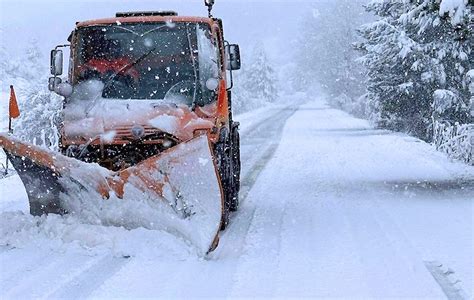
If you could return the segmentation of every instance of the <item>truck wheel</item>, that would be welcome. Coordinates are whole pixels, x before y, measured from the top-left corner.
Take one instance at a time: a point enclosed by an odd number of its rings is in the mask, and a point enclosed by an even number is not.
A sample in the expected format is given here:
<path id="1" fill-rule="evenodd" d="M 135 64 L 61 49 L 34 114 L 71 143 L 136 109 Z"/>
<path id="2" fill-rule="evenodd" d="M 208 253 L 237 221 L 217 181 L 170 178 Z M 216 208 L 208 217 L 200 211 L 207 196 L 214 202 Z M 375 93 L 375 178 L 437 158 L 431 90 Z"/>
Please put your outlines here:
<path id="1" fill-rule="evenodd" d="M 235 128 L 232 137 L 233 141 L 232 142 L 232 174 L 233 179 L 232 194 L 232 198 L 230 204 L 230 208 L 229 206 L 230 211 L 237 211 L 239 206 L 239 202 L 240 180 L 241 167 L 240 154 L 240 137 L 239 133 L 238 128 Z"/>

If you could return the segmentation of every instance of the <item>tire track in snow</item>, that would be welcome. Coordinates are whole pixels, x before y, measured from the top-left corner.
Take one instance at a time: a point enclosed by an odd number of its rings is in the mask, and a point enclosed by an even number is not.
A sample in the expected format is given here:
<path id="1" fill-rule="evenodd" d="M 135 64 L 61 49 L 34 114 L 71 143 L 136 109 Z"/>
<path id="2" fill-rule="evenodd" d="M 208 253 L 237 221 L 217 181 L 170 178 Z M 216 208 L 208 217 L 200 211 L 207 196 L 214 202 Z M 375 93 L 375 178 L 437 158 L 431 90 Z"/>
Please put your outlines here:
<path id="1" fill-rule="evenodd" d="M 397 237 L 409 251 L 405 249 L 398 250 L 411 254 L 410 260 L 419 266 L 423 263 L 441 289 L 448 299 L 468 299 L 466 292 L 462 289 L 463 282 L 457 279 L 454 271 L 443 264 L 435 260 L 426 260 L 409 239 L 396 221 L 389 215 L 384 207 L 381 199 L 377 199 L 370 208 L 372 210 L 372 214 L 383 228 L 388 237 Z M 420 185 L 416 185 L 411 188 L 420 188 L 422 191 L 428 188 L 436 193 L 444 193 L 452 189 L 471 191 L 473 186 L 471 181 L 457 180 L 437 183 L 435 182 L 427 182 Z M 404 189 L 411 184 L 405 184 Z M 424 261 L 421 260 L 423 257 Z"/>
<path id="2" fill-rule="evenodd" d="M 0 253 L 2 257 L 1 258 L 0 279 L 0 286 L 3 295 L 5 295 L 14 289 L 24 281 L 29 279 L 30 277 L 34 276 L 34 272 L 48 267 L 55 262 L 58 258 L 56 257 L 52 258 L 50 254 L 44 255 L 40 252 L 32 255 L 22 255 L 22 260 L 17 261 L 18 254 L 17 253 L 23 250 L 16 248 L 1 247 L 5 250 Z M 15 261 L 13 270 L 11 269 L 9 264 Z"/>
<path id="3" fill-rule="evenodd" d="M 335 298 L 340 297 L 345 298 L 348 294 L 360 299 L 368 289 L 368 282 L 361 280 L 363 267 L 359 254 L 353 251 L 355 242 L 351 232 L 351 226 L 343 219 L 334 217 L 340 215 L 340 207 L 329 191 L 323 189 L 326 182 L 315 180 L 316 185 L 320 187 L 322 191 L 308 197 L 302 193 L 296 193 L 294 200 L 290 203 L 283 231 L 282 255 L 278 268 L 272 271 L 279 275 L 276 279 L 278 288 L 276 294 L 282 297 L 294 298 L 299 297 L 328 297 Z M 307 237 L 304 239 L 298 238 L 302 236 Z M 314 201 L 307 201 L 313 197 Z"/>
<path id="4" fill-rule="evenodd" d="M 258 202 L 253 209 L 254 214 L 252 219 L 243 235 L 243 242 L 239 251 L 240 256 L 234 272 L 233 280 L 234 284 L 230 292 L 230 297 L 255 297 L 254 291 L 259 290 L 258 297 L 275 297 L 278 287 L 278 283 L 274 280 L 268 280 L 269 277 L 277 276 L 278 272 L 271 272 L 279 268 L 282 240 L 282 233 L 283 225 L 288 209 L 288 199 L 274 199 L 274 201 L 266 202 Z M 264 191 L 254 191 L 252 194 L 252 199 L 262 199 Z M 258 260 L 252 259 L 260 253 L 266 253 Z M 264 286 L 261 282 L 265 282 Z"/>
<path id="5" fill-rule="evenodd" d="M 94 262 L 95 259 L 88 257 L 56 253 L 48 256 L 42 261 L 38 261 L 37 264 L 31 264 L 31 268 L 25 272 L 17 273 L 18 282 L 9 284 L 9 287 L 2 291 L 2 296 L 8 299 L 20 299 L 25 297 L 25 291 L 28 291 L 28 298 L 45 298 L 52 291 L 58 288 L 62 287 L 62 283 L 70 278 L 70 270 L 80 270 L 89 264 Z"/>
<path id="6" fill-rule="evenodd" d="M 246 170 L 241 182 L 240 203 L 239 211 L 231 217 L 230 227 L 222 234 L 222 241 L 224 245 L 226 239 L 231 238 L 233 247 L 241 249 L 251 224 L 255 212 L 256 206 L 246 201 L 251 190 L 257 181 L 258 177 L 272 158 L 278 147 L 281 138 L 281 134 L 286 122 L 298 109 L 297 107 L 288 107 L 283 109 L 276 114 L 256 124 L 249 133 L 242 138 L 242 143 L 244 146 L 251 145 L 258 146 L 257 150 L 253 147 L 252 151 L 246 151 L 242 156 L 242 168 Z M 212 257 L 216 259 L 224 256 L 226 252 L 219 248 Z M 252 161 L 251 157 L 255 158 L 251 164 L 245 162 Z M 262 140 L 262 135 L 267 138 Z"/>
<path id="7" fill-rule="evenodd" d="M 45 295 L 45 298 L 54 299 L 82 299 L 86 298 L 90 295 L 105 282 L 105 281 L 116 273 L 125 265 L 129 262 L 131 258 L 123 258 L 106 255 L 95 260 L 90 265 L 86 264 L 85 268 L 79 269 L 78 273 L 73 271 L 73 275 L 56 289 L 51 291 L 49 294 Z"/>
<path id="8" fill-rule="evenodd" d="M 223 237 L 223 243 L 233 246 L 231 247 L 224 247 L 212 258 L 221 260 L 229 257 L 227 256 L 237 256 L 239 262 L 233 264 L 231 273 L 233 286 L 227 290 L 231 293 L 240 289 L 241 286 L 245 287 L 245 279 L 248 274 L 242 266 L 241 260 L 245 260 L 245 255 L 244 250 L 248 243 L 254 244 L 263 237 L 269 237 L 268 230 L 274 230 L 272 224 L 277 224 L 282 225 L 285 209 L 283 208 L 279 211 L 277 219 L 270 220 L 260 219 L 259 216 L 264 216 L 265 212 L 260 213 L 261 210 L 267 209 L 254 201 L 249 202 L 247 197 L 259 178 L 259 176 L 273 157 L 279 145 L 281 139 L 281 135 L 286 122 L 299 109 L 294 107 L 288 107 L 272 117 L 263 121 L 256 125 L 257 130 L 253 130 L 254 135 L 250 135 L 246 137 L 244 144 L 249 145 L 255 144 L 258 145 L 258 141 L 262 139 L 262 132 L 266 135 L 266 139 L 262 141 L 264 144 L 263 150 L 255 162 L 251 164 L 242 181 L 241 198 L 241 208 L 237 214 L 231 219 L 231 225 L 226 233 Z M 278 253 L 281 245 L 281 236 L 277 235 L 274 239 L 262 241 L 268 246 L 266 248 Z M 277 288 L 268 286 L 265 288 L 270 296 Z M 243 156 L 243 160 L 247 159 L 247 155 L 254 155 L 254 152 L 249 151 Z M 279 262 L 269 260 L 265 263 L 273 265 Z M 255 225 L 256 222 L 262 222 L 268 226 Z M 263 229 L 250 232 L 251 227 Z"/>
<path id="9" fill-rule="evenodd" d="M 369 288 L 372 297 L 410 297 L 423 298 L 440 297 L 438 288 L 431 279 L 425 269 L 419 255 L 403 233 L 397 229 L 392 220 L 374 205 L 374 201 L 367 201 L 367 190 L 363 188 L 365 197 L 361 196 L 356 201 L 340 203 L 340 209 L 351 228 L 351 233 L 355 238 L 355 251 L 360 254 L 363 260 L 363 274 L 365 281 L 370 283 Z M 382 266 L 386 268 L 383 278 L 375 271 Z M 414 282 L 426 288 L 421 290 L 411 284 Z M 383 257 L 377 255 L 373 253 L 385 253 Z M 380 286 L 386 287 L 383 291 L 378 290 Z M 400 278 L 401 273 L 404 277 Z"/>
<path id="10" fill-rule="evenodd" d="M 395 246 L 399 245 L 399 252 L 405 252 L 405 255 L 410 254 L 410 260 L 420 266 L 422 256 L 416 249 L 416 248 L 403 232 L 396 221 L 386 212 L 380 199 L 373 201 L 373 205 L 370 207 L 371 213 L 383 229 L 386 234 L 387 238 L 391 238 L 391 244 Z M 423 261 L 426 268 L 431 274 L 449 300 L 460 300 L 468 298 L 462 287 L 462 282 L 461 282 L 455 278 L 455 272 L 438 261 Z M 459 183 L 455 182 L 456 183 L 449 183 L 447 186 L 455 186 Z M 394 241 L 392 237 L 397 237 Z M 400 248 L 402 245 L 404 249 Z"/>
<path id="11" fill-rule="evenodd" d="M 265 167 L 272 158 L 279 144 L 282 130 L 287 120 L 297 111 L 298 107 L 287 107 L 277 111 L 269 117 L 262 120 L 242 132 L 241 138 L 242 160 L 242 175 L 239 211 L 231 216 L 231 221 L 227 229 L 222 233 L 219 247 L 213 253 L 209 254 L 205 261 L 197 262 L 176 262 L 175 273 L 170 275 L 170 279 L 163 283 L 163 292 L 160 296 L 180 297 L 183 282 L 187 283 L 187 291 L 196 291 L 193 297 L 206 296 L 206 291 L 212 290 L 214 296 L 227 296 L 232 289 L 235 281 L 223 280 L 223 275 L 227 278 L 234 277 L 237 270 L 238 261 L 241 257 L 249 229 L 252 224 L 257 204 L 247 202 L 247 197 Z M 216 270 L 217 261 L 220 265 L 219 269 L 227 270 L 225 274 Z M 194 265 L 193 270 L 198 270 L 200 274 L 190 271 L 190 265 Z M 188 294 L 183 290 L 183 297 Z"/>

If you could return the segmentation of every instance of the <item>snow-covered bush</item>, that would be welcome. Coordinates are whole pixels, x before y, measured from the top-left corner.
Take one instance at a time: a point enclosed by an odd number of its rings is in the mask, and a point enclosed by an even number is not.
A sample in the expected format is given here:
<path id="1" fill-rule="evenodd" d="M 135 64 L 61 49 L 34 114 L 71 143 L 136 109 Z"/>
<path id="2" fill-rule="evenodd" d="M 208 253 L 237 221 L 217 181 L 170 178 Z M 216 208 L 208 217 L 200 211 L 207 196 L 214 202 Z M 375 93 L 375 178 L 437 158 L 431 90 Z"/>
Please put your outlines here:
<path id="1" fill-rule="evenodd" d="M 466 110 L 465 103 L 462 102 L 457 95 L 450 91 L 442 90 L 437 90 L 434 95 L 434 112 L 433 114 L 434 122 L 433 126 L 434 130 L 433 142 L 437 149 L 447 154 L 453 158 L 474 165 L 474 123 L 462 124 L 455 122 L 453 126 L 447 118 L 454 116 L 460 112 L 470 112 L 461 116 L 467 120 L 473 120 L 474 114 L 473 106 L 474 102 L 474 89 L 473 82 L 471 78 L 471 72 L 474 76 L 474 72 L 469 71 L 468 74 L 468 80 L 471 93 L 471 106 L 470 111 Z"/>
<path id="2" fill-rule="evenodd" d="M 467 79 L 469 86 L 469 90 L 471 94 L 470 103 L 471 106 L 470 109 L 471 118 L 474 119 L 474 69 L 471 69 L 467 74 Z"/>
<path id="3" fill-rule="evenodd" d="M 434 128 L 434 144 L 438 150 L 445 152 L 449 156 L 455 159 L 463 161 L 472 165 L 474 165 L 474 124 L 464 124 L 462 125 L 458 123 L 452 125 L 447 122 L 441 122 L 435 121 Z"/>
<path id="4" fill-rule="evenodd" d="M 15 90 L 21 114 L 18 119 L 13 120 L 13 124 L 14 134 L 20 138 L 38 145 L 49 147 L 53 149 L 58 146 L 58 131 L 57 124 L 59 117 L 62 101 L 60 97 L 50 92 L 47 87 L 48 77 L 48 69 L 42 67 L 47 65 L 46 59 L 40 52 L 37 44 L 34 40 L 23 56 L 16 58 L 12 58 L 6 55 L 0 57 L 0 65 L 2 72 L 2 77 L 0 82 L 3 95 L 9 95 L 9 86 L 13 85 Z"/>
<path id="5" fill-rule="evenodd" d="M 262 43 L 257 43 L 249 56 L 243 58 L 243 65 L 241 70 L 234 73 L 233 104 L 234 112 L 238 114 L 261 107 L 269 103 L 274 103 L 278 101 L 279 92 L 278 85 L 278 77 L 269 59 L 264 47 Z"/>
<path id="6" fill-rule="evenodd" d="M 439 89 L 434 92 L 433 97 L 433 117 L 437 120 L 441 120 L 455 122 L 468 123 L 471 119 L 470 112 L 470 108 L 463 100 L 459 95 L 454 92 L 447 90 L 443 90 Z"/>
<path id="7" fill-rule="evenodd" d="M 59 142 L 58 137 L 58 125 L 62 103 L 62 101 L 60 97 L 51 93 L 45 86 L 44 80 L 48 78 L 43 76 L 41 84 L 25 84 L 17 85 L 19 92 L 16 97 L 23 100 L 20 103 L 21 116 L 14 121 L 14 134 L 21 139 L 37 145 L 48 147 L 52 149 L 57 149 Z"/>

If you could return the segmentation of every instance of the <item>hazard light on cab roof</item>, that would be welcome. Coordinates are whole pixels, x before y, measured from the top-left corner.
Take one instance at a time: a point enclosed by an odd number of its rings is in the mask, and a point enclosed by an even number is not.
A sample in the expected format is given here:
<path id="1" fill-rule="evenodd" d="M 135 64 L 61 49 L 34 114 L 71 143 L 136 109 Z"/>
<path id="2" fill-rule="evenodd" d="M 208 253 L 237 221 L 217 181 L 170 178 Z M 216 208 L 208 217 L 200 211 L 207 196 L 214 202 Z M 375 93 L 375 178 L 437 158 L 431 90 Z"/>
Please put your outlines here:
<path id="1" fill-rule="evenodd" d="M 116 13 L 116 17 L 135 17 L 154 16 L 178 16 L 177 12 L 171 11 L 139 11 L 137 12 L 118 12 Z"/>

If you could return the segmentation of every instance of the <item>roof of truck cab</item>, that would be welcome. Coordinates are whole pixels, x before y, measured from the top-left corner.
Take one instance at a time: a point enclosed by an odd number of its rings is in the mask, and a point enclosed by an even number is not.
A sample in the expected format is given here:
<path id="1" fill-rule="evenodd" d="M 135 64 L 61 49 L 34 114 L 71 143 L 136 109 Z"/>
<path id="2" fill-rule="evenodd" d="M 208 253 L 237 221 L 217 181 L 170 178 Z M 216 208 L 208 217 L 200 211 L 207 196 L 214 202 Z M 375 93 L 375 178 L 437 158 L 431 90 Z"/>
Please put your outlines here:
<path id="1" fill-rule="evenodd" d="M 128 23 L 142 23 L 165 22 L 178 22 L 201 23 L 207 23 L 211 25 L 213 24 L 213 20 L 211 18 L 199 17 L 172 16 L 171 16 L 140 16 L 136 17 L 119 17 L 90 20 L 76 23 L 76 28 L 88 26 L 99 25 L 115 24 Z"/>

